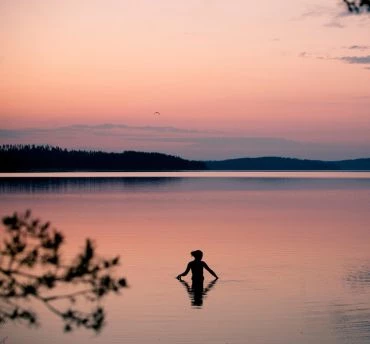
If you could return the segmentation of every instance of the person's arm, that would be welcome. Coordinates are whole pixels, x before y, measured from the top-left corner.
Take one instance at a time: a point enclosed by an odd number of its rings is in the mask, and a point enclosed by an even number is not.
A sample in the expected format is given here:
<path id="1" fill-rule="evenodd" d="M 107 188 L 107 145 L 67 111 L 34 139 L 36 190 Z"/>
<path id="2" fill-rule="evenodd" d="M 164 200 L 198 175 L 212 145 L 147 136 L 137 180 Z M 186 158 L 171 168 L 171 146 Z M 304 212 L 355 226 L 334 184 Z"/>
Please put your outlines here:
<path id="1" fill-rule="evenodd" d="M 203 265 L 206 270 L 213 276 L 217 279 L 218 279 L 218 277 L 216 273 L 211 269 L 210 269 L 206 263 L 204 262 L 203 261 Z"/>
<path id="2" fill-rule="evenodd" d="M 190 270 L 190 263 L 188 263 L 186 270 L 181 274 L 179 274 L 176 278 L 180 280 L 181 280 L 182 275 L 183 276 L 186 276 Z"/>

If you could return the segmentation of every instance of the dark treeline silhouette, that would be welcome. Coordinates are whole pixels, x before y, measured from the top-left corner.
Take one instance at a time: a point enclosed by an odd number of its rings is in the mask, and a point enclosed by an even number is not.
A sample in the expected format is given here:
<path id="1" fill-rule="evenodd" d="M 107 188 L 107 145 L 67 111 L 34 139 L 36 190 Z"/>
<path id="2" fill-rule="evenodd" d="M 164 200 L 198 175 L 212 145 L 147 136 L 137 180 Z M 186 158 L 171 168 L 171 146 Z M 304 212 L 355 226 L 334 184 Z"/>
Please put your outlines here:
<path id="1" fill-rule="evenodd" d="M 151 153 L 128 151 L 120 153 L 111 153 L 99 151 L 88 151 L 68 150 L 57 147 L 49 146 L 21 145 L 2 145 L 0 149 L 0 172 L 77 171 L 169 171 L 192 170 L 246 170 L 258 171 L 271 170 L 284 171 L 294 170 L 298 171 L 321 170 L 370 170 L 370 158 L 335 161 L 326 161 L 279 157 L 264 157 L 231 159 L 216 161 L 192 161 L 183 159 L 179 157 L 158 153 Z"/>
<path id="2" fill-rule="evenodd" d="M 4 145 L 0 147 L 0 171 L 5 172 L 28 171 L 130 171 L 157 171 L 180 170 L 198 170 L 206 168 L 204 163 L 197 161 L 190 161 L 174 156 L 158 153 L 152 153 L 129 151 L 125 151 L 121 153 L 111 153 L 99 151 L 91 151 L 69 150 L 47 145 L 42 146 L 30 145 Z"/>
<path id="3" fill-rule="evenodd" d="M 370 170 L 370 158 L 366 159 L 360 159 L 336 161 L 327 161 L 313 160 L 289 158 L 277 157 L 262 157 L 258 158 L 247 158 L 231 159 L 219 161 L 206 161 L 207 168 L 211 170 L 257 170 L 261 171 L 268 170 L 295 170 L 299 171 L 306 170 L 304 171 L 315 170 Z"/>

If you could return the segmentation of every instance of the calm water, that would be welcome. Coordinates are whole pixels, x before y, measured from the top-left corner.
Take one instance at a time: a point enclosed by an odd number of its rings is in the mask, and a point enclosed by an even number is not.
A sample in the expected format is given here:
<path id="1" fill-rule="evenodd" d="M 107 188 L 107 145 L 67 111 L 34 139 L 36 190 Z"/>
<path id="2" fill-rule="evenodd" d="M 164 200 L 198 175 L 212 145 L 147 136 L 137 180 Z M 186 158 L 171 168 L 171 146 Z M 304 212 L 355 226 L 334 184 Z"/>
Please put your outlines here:
<path id="1" fill-rule="evenodd" d="M 0 329 L 0 340 L 7 336 L 7 343 L 172 343 L 259 343 L 263 344 L 312 343 L 370 343 L 370 173 L 276 173 L 162 174 L 160 178 L 153 174 L 77 174 L 14 178 L 0 178 L 0 206 L 1 216 L 30 208 L 35 216 L 51 221 L 67 238 L 65 260 L 77 253 L 86 237 L 93 238 L 101 255 L 121 255 L 122 263 L 118 272 L 127 277 L 130 288 L 123 290 L 122 295 L 108 297 L 104 303 L 107 314 L 107 324 L 99 336 L 83 330 L 64 335 L 61 321 L 41 305 L 31 304 L 41 317 L 41 327 L 32 330 L 20 324 L 7 324 Z M 202 305 L 194 306 L 186 287 L 174 278 L 184 270 L 193 249 L 203 249 L 204 259 L 221 277 L 205 294 Z M 212 279 L 206 275 L 205 288 Z M 190 283 L 189 275 L 185 280 Z"/>

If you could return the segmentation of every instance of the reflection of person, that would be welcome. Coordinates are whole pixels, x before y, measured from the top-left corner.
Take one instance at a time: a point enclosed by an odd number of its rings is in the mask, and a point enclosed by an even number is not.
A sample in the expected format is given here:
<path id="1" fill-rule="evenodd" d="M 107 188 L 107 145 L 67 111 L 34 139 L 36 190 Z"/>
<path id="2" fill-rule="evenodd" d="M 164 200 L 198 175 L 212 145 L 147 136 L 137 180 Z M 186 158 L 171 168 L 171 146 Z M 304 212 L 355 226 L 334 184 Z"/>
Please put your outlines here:
<path id="1" fill-rule="evenodd" d="M 203 261 L 202 260 L 203 256 L 203 252 L 200 250 L 195 250 L 197 251 L 192 251 L 191 254 L 194 258 L 194 260 L 188 263 L 186 270 L 181 274 L 180 273 L 177 277 L 180 281 L 182 276 L 186 276 L 191 269 L 193 284 L 194 282 L 195 281 L 203 281 L 204 277 L 203 276 L 203 268 L 204 268 L 213 276 L 217 279 L 218 279 L 218 277 L 214 271 L 208 267 L 208 265 Z"/>
<path id="2" fill-rule="evenodd" d="M 179 279 L 180 281 L 185 287 L 188 293 L 192 303 L 192 306 L 197 306 L 201 307 L 203 304 L 203 296 L 204 298 L 210 289 L 216 284 L 217 280 L 218 279 L 215 279 L 208 284 L 207 288 L 203 289 L 203 280 L 193 280 L 192 286 L 190 287 L 188 283 L 186 281 Z"/>

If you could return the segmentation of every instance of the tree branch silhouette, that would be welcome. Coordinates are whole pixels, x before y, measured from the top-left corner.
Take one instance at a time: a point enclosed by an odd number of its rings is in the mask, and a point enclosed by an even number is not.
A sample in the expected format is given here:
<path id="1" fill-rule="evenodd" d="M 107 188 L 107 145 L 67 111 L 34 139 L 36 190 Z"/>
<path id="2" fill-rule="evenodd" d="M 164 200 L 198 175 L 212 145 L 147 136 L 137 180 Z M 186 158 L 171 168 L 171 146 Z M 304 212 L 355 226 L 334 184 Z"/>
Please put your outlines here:
<path id="1" fill-rule="evenodd" d="M 358 14 L 364 11 L 370 12 L 370 0 L 343 0 L 347 7 L 349 12 Z"/>
<path id="2" fill-rule="evenodd" d="M 36 300 L 42 303 L 53 313 L 60 317 L 64 324 L 64 330 L 68 332 L 80 327 L 92 330 L 96 332 L 100 331 L 105 322 L 105 312 L 103 306 L 97 306 L 89 312 L 79 310 L 76 306 L 81 299 L 91 302 L 98 303 L 105 296 L 111 293 L 119 293 L 122 288 L 126 287 L 126 279 L 113 277 L 113 271 L 119 264 L 119 256 L 109 259 L 97 257 L 94 244 L 90 239 L 86 239 L 83 251 L 73 259 L 71 263 L 66 265 L 62 261 L 61 249 L 64 243 L 64 237 L 61 232 L 51 227 L 49 222 L 43 223 L 31 216 L 31 211 L 27 210 L 24 214 L 15 214 L 3 218 L 5 237 L 0 245 L 0 324 L 9 321 L 17 321 L 33 326 L 39 325 L 37 313 L 20 305 L 24 301 Z M 63 301 L 68 301 L 67 307 L 59 305 Z M 68 285 L 68 293 L 64 290 Z"/>

